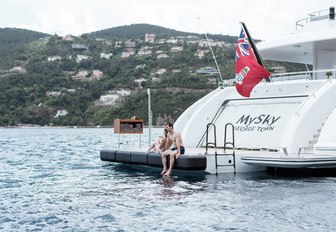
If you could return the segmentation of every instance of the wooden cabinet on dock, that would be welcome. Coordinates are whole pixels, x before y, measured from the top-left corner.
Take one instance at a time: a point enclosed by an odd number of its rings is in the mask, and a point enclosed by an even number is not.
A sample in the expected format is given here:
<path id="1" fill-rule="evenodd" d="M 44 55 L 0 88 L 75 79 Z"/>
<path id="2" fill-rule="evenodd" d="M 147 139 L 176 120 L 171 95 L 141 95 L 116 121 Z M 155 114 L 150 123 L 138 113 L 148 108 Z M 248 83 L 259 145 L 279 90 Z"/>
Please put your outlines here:
<path id="1" fill-rule="evenodd" d="M 119 134 L 143 134 L 144 121 L 140 119 L 115 119 L 114 122 L 114 133 Z"/>

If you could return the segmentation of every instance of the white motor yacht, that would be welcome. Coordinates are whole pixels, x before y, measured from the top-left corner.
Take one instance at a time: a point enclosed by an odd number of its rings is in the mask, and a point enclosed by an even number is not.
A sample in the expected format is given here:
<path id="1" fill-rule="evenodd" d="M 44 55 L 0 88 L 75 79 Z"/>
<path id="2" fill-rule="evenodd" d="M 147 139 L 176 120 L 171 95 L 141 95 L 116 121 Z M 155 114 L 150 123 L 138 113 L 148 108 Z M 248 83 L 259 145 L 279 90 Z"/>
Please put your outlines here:
<path id="1" fill-rule="evenodd" d="M 270 169 L 286 168 L 293 169 L 317 169 L 336 168 L 336 31 L 335 10 L 333 6 L 329 9 L 312 13 L 306 18 L 297 22 L 295 32 L 287 37 L 269 41 L 259 42 L 256 49 L 246 29 L 242 31 L 237 44 L 236 87 L 233 86 L 235 80 L 227 80 L 219 87 L 194 103 L 178 119 L 174 125 L 175 130 L 181 133 L 186 150 L 186 154 L 181 155 L 174 164 L 174 169 L 212 173 L 229 173 L 263 171 Z M 132 150 L 123 151 L 106 149 L 100 152 L 101 160 L 106 161 L 163 168 L 160 154 L 146 151 Z M 302 64 L 303 70 L 273 74 L 268 78 L 269 72 L 261 66 L 259 54 L 264 59 Z M 254 53 L 253 62 L 258 61 L 262 74 L 255 72 L 255 65 L 237 61 L 248 55 L 248 62 Z M 247 94 L 242 84 L 250 71 L 258 81 L 247 87 Z"/>
<path id="2" fill-rule="evenodd" d="M 305 69 L 290 73 L 280 73 L 271 75 L 270 82 L 262 81 L 254 87 L 249 97 L 242 97 L 236 90 L 234 86 L 222 86 L 209 93 L 189 107 L 178 119 L 174 124 L 174 128 L 181 133 L 187 153 L 205 155 L 207 159 L 206 171 L 211 173 L 222 172 L 247 172 L 265 170 L 269 167 L 282 168 L 332 168 L 336 167 L 336 53 L 336 24 L 334 7 L 329 9 L 311 13 L 308 17 L 296 23 L 296 31 L 287 37 L 269 41 L 263 41 L 256 45 L 262 58 L 299 64 L 305 64 Z M 232 82 L 227 80 L 226 84 Z"/>

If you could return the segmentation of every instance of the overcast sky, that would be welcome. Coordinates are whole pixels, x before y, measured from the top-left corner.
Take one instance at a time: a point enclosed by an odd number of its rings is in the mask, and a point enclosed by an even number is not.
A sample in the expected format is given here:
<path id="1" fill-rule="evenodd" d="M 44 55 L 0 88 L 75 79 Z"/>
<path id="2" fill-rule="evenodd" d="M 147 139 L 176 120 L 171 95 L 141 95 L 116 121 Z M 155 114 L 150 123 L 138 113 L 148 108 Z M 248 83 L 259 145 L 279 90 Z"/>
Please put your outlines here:
<path id="1" fill-rule="evenodd" d="M 7 0 L 1 2 L 0 13 L 0 28 L 11 27 L 22 28 L 52 34 L 64 35 L 69 34 L 76 35 L 114 27 L 139 23 L 146 23 L 186 32 L 207 33 L 238 36 L 240 30 L 239 21 L 245 22 L 252 37 L 256 39 L 268 39 L 294 32 L 295 28 L 295 22 L 306 17 L 312 12 L 327 9 L 331 6 L 336 6 L 336 0 L 210 0 Z"/>

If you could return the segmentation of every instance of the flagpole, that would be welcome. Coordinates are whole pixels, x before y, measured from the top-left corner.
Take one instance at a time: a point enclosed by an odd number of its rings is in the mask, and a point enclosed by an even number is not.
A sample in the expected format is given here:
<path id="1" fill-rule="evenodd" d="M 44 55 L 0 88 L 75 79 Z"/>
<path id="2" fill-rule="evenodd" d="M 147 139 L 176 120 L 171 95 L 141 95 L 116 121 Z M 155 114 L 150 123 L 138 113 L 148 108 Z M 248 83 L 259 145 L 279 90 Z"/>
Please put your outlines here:
<path id="1" fill-rule="evenodd" d="M 147 89 L 148 101 L 148 131 L 149 147 L 151 144 L 151 135 L 152 119 L 151 103 L 151 93 L 150 88 Z"/>
<path id="2" fill-rule="evenodd" d="M 251 45 L 251 47 L 255 55 L 256 59 L 261 66 L 265 67 L 265 65 L 262 59 L 260 54 L 255 45 L 244 22 L 239 22 L 241 23 L 246 34 L 250 45 Z M 270 78 L 268 77 L 265 78 L 267 82 L 271 82 Z"/>

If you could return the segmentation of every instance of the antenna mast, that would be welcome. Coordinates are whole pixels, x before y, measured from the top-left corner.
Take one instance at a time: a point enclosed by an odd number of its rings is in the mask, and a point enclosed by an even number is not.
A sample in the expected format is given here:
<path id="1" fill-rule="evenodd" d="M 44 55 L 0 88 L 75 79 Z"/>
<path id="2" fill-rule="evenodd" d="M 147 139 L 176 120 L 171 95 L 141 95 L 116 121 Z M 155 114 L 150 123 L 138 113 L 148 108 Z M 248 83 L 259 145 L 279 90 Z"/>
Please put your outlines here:
<path id="1" fill-rule="evenodd" d="M 223 86 L 223 80 L 220 69 L 219 68 L 216 58 L 213 51 L 209 40 L 206 33 L 203 32 L 203 34 L 204 34 L 207 41 L 208 46 L 212 54 L 214 61 L 216 65 L 217 70 L 219 75 L 220 81 L 220 86 L 224 87 Z M 199 17 L 198 18 L 200 25 L 202 31 L 204 31 Z"/>

